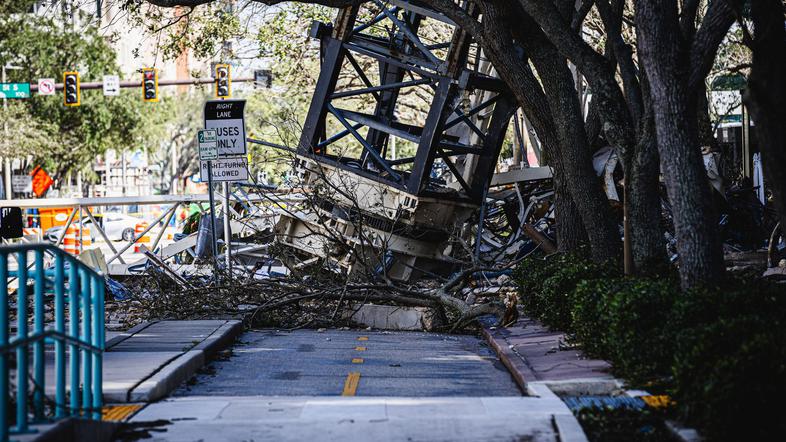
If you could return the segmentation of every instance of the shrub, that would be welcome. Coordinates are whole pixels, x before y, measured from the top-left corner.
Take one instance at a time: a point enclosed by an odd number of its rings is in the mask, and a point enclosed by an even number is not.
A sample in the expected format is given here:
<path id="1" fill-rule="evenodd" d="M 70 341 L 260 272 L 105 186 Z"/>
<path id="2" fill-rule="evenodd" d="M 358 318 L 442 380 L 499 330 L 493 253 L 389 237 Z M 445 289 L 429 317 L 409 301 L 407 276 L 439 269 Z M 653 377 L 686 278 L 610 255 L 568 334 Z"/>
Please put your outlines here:
<path id="1" fill-rule="evenodd" d="M 776 436 L 786 434 L 786 421 L 782 420 L 783 400 L 786 395 L 786 287 L 763 281 L 748 282 L 734 281 L 721 290 L 694 290 L 681 297 L 674 309 L 673 327 L 678 330 L 674 368 L 674 397 L 685 420 L 701 428 L 703 433 L 712 440 L 774 440 Z"/>
<path id="2" fill-rule="evenodd" d="M 608 319 L 607 335 L 609 355 L 615 369 L 619 374 L 635 383 L 641 383 L 669 376 L 674 354 L 674 331 L 670 326 L 671 311 L 676 299 L 679 295 L 679 287 L 676 281 L 668 278 L 662 279 L 637 279 L 631 278 L 622 280 L 617 291 L 610 294 L 605 303 Z"/>
<path id="3" fill-rule="evenodd" d="M 673 338 L 669 324 L 670 312 L 679 289 L 677 281 L 672 279 L 618 278 L 581 281 L 572 294 L 572 316 L 574 336 L 588 354 L 610 360 L 618 374 L 635 382 L 643 382 L 667 376 L 670 371 L 673 353 Z"/>
<path id="4" fill-rule="evenodd" d="M 608 358 L 610 353 L 609 343 L 606 332 L 609 324 L 608 309 L 606 303 L 610 296 L 619 289 L 620 279 L 595 279 L 581 281 L 572 293 L 572 321 L 575 341 L 581 344 L 583 351 L 592 357 Z"/>
<path id="5" fill-rule="evenodd" d="M 597 264 L 590 261 L 586 258 L 584 253 L 565 253 L 551 256 L 545 259 L 531 258 L 523 260 L 517 269 L 515 276 L 519 286 L 522 304 L 526 312 L 546 325 L 555 329 L 568 332 L 572 331 L 571 306 L 571 293 L 581 281 L 589 279 L 611 277 L 616 275 L 613 265 L 609 264 Z"/>

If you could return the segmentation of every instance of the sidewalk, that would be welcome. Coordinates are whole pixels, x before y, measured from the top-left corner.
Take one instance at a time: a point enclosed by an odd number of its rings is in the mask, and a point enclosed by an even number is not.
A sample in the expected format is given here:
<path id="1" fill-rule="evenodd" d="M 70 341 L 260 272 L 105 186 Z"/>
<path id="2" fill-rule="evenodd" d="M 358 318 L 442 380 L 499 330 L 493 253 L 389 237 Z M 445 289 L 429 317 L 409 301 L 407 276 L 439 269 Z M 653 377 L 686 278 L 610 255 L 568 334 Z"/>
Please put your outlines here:
<path id="1" fill-rule="evenodd" d="M 197 320 L 193 321 L 161 321 L 141 324 L 125 332 L 109 334 L 103 359 L 103 390 L 105 403 L 151 402 L 164 397 L 181 383 L 189 379 L 205 364 L 206 360 L 222 349 L 228 347 L 242 331 L 241 322 L 236 320 Z M 53 350 L 47 351 L 47 395 L 54 393 L 54 357 Z"/>
<path id="2" fill-rule="evenodd" d="M 504 328 L 496 328 L 485 322 L 482 329 L 483 336 L 497 353 L 501 361 L 505 364 L 520 387 L 526 391 L 528 383 L 546 383 L 553 391 L 579 391 L 584 394 L 595 394 L 604 393 L 619 388 L 617 382 L 609 372 L 610 366 L 606 361 L 586 358 L 576 349 L 564 347 L 564 333 L 552 331 L 530 318 L 522 317 L 512 326 Z"/>

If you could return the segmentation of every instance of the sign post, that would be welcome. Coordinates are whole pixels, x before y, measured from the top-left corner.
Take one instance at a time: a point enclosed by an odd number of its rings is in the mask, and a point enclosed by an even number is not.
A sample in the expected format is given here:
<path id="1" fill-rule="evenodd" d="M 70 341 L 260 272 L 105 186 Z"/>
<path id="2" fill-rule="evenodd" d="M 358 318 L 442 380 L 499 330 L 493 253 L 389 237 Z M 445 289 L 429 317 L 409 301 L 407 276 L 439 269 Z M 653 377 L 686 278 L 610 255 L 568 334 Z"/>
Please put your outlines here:
<path id="1" fill-rule="evenodd" d="M 211 129 L 198 131 L 198 142 L 200 161 L 205 161 L 207 164 L 207 172 L 208 190 L 210 210 L 211 234 L 211 242 L 216 286 L 219 282 L 219 275 L 217 261 L 218 250 L 217 243 L 217 235 L 215 221 L 215 206 L 213 190 L 212 171 L 212 160 L 217 158 L 217 150 L 216 131 Z"/>
<path id="2" fill-rule="evenodd" d="M 209 161 L 207 167 L 200 167 L 201 177 L 206 172 L 209 179 L 223 182 L 224 200 L 224 214 L 225 262 L 227 270 L 231 272 L 231 232 L 229 222 L 230 182 L 248 180 L 248 166 L 244 117 L 245 100 L 233 100 L 224 99 L 207 101 L 205 105 L 204 115 L 205 129 L 215 129 L 217 136 L 217 154 L 219 159 L 215 161 L 215 170 Z"/>

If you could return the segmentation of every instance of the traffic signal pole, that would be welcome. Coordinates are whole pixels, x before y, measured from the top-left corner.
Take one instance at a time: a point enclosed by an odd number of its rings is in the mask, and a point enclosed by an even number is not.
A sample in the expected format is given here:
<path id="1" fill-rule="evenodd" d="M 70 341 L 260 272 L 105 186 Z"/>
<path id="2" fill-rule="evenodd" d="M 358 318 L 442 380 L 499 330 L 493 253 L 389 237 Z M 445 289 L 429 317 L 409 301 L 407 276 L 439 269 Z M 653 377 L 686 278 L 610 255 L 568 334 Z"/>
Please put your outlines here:
<path id="1" fill-rule="evenodd" d="M 171 80 L 158 79 L 158 86 L 200 85 L 211 85 L 215 84 L 215 79 L 211 78 L 199 78 L 201 79 Z M 103 89 L 103 82 L 80 82 L 80 90 L 99 89 Z M 138 88 L 143 86 L 143 81 L 120 81 L 120 88 Z M 256 80 L 252 77 L 244 78 L 232 79 L 232 82 L 253 82 Z M 30 83 L 31 91 L 37 91 L 39 85 Z M 55 86 L 55 90 L 63 90 L 63 83 L 57 83 Z"/>

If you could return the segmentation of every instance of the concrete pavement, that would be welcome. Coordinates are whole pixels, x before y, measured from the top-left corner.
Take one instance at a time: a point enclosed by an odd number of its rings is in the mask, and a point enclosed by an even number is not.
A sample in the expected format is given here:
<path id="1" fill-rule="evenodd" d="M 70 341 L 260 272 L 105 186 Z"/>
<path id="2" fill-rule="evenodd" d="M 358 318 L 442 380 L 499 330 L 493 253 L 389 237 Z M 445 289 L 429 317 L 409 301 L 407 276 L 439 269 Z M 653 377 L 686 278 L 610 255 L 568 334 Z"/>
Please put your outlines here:
<path id="1" fill-rule="evenodd" d="M 584 356 L 579 349 L 567 346 L 564 333 L 551 330 L 530 318 L 522 316 L 516 323 L 508 327 L 498 328 L 491 326 L 491 322 L 484 321 L 483 335 L 487 342 L 493 347 L 500 359 L 510 371 L 513 377 L 521 388 L 526 389 L 533 383 L 542 383 L 547 385 L 554 391 L 573 395 L 588 394 L 607 394 L 620 389 L 620 383 L 609 372 L 611 367 L 608 362 Z"/>
<path id="2" fill-rule="evenodd" d="M 296 441 L 376 441 L 488 441 L 577 442 L 586 440 L 570 412 L 558 398 L 514 397 L 452 398 L 328 397 L 190 396 L 170 399 L 149 406 L 134 417 L 133 422 L 143 427 L 150 421 L 150 441 L 184 442 L 189 441 L 273 441 L 277 442 Z M 170 424 L 151 423 L 162 419 L 168 420 Z"/>
<path id="3" fill-rule="evenodd" d="M 160 399 L 168 394 L 184 381 L 190 378 L 216 351 L 231 345 L 235 338 L 242 330 L 240 321 L 216 320 L 198 321 L 161 321 L 142 324 L 126 332 L 112 333 L 106 344 L 107 349 L 103 356 L 103 390 L 105 403 L 145 402 Z M 47 350 L 46 387 L 48 395 L 54 396 L 54 353 L 51 347 Z"/>
<path id="4" fill-rule="evenodd" d="M 207 372 L 177 390 L 172 397 L 149 405 L 132 418 L 128 432 L 155 441 L 502 441 L 587 441 L 578 423 L 563 402 L 543 385 L 530 386 L 525 397 L 491 350 L 479 337 L 407 332 L 386 332 L 359 330 L 301 330 L 290 332 L 261 330 L 244 333 L 234 348 L 231 357 L 211 363 Z"/>

